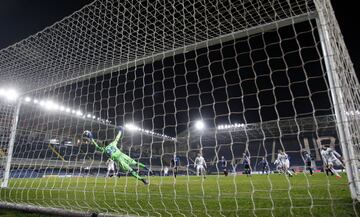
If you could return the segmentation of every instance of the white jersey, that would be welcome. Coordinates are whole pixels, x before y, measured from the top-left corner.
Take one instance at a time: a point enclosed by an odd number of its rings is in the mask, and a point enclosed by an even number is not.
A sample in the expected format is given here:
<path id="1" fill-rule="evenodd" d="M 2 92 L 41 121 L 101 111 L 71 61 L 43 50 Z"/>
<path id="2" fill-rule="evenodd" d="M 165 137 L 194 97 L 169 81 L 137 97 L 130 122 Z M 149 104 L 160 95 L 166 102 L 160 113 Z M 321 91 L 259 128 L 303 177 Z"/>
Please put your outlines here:
<path id="1" fill-rule="evenodd" d="M 108 170 L 115 170 L 114 163 L 115 162 L 111 159 L 110 158 L 107 162 Z"/>
<path id="2" fill-rule="evenodd" d="M 276 162 L 277 161 L 279 166 L 282 167 L 284 167 L 289 168 L 290 166 L 290 161 L 289 163 L 288 155 L 285 153 L 279 153 L 277 157 L 277 158 Z"/>
<path id="3" fill-rule="evenodd" d="M 338 161 L 338 157 L 339 158 L 342 156 L 339 153 L 334 150 L 330 148 L 325 149 L 327 150 L 321 150 L 321 155 L 323 159 L 326 163 L 331 162 Z"/>
<path id="4" fill-rule="evenodd" d="M 201 155 L 200 157 L 196 157 L 195 161 L 195 165 L 198 166 L 206 166 L 206 164 L 205 160 Z"/>
<path id="5" fill-rule="evenodd" d="M 284 163 L 288 161 L 288 155 L 285 153 L 281 153 L 283 154 L 279 153 L 277 157 L 277 161 L 280 163 Z"/>

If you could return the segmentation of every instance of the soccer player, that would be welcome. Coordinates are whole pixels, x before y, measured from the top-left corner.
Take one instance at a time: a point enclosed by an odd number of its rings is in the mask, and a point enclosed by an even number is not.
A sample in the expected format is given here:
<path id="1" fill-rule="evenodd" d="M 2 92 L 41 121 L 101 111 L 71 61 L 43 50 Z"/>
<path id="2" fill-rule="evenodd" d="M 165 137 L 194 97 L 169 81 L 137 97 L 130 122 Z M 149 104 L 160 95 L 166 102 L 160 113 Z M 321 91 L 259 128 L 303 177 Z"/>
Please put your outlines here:
<path id="1" fill-rule="evenodd" d="M 305 170 L 309 170 L 311 176 L 313 175 L 313 171 L 311 166 L 312 158 L 310 154 L 310 153 L 305 150 L 304 150 L 303 154 L 303 158 L 305 163 Z"/>
<path id="2" fill-rule="evenodd" d="M 164 170 L 164 174 L 162 175 L 167 176 L 168 176 L 168 174 L 169 168 L 166 166 L 165 165 L 163 172 Z"/>
<path id="3" fill-rule="evenodd" d="M 95 141 L 93 136 L 91 132 L 87 130 L 83 133 L 85 137 L 89 139 L 96 147 L 100 152 L 105 153 L 107 154 L 109 158 L 116 162 L 121 170 L 129 173 L 134 177 L 141 181 L 146 185 L 148 184 L 147 180 L 139 175 L 132 167 L 140 167 L 144 169 L 148 170 L 144 164 L 137 162 L 121 151 L 120 150 L 117 146 L 118 142 L 119 143 L 123 136 L 124 132 L 123 127 L 120 126 L 116 128 L 119 130 L 119 131 L 115 139 L 109 144 L 104 147 L 101 146 Z"/>
<path id="4" fill-rule="evenodd" d="M 178 166 L 180 166 L 180 160 L 178 156 L 177 157 L 176 153 L 174 153 L 173 158 L 172 158 L 170 163 L 172 168 L 174 178 L 175 176 L 175 179 L 178 173 Z"/>
<path id="5" fill-rule="evenodd" d="M 341 177 L 333 167 L 335 163 L 335 166 L 340 166 L 344 168 L 344 167 L 343 163 L 337 158 L 341 158 L 341 155 L 337 152 L 329 147 L 325 146 L 322 146 L 321 155 L 324 163 L 326 175 L 330 174 L 329 173 L 330 171 L 331 175 L 334 175 L 335 173 L 336 177 L 337 178 L 341 178 Z"/>
<path id="6" fill-rule="evenodd" d="M 107 167 L 107 172 L 106 177 L 112 177 L 115 173 L 115 168 L 114 161 L 110 158 L 106 161 Z M 111 172 L 112 170 L 112 174 Z"/>
<path id="7" fill-rule="evenodd" d="M 195 160 L 194 167 L 196 167 L 196 174 L 198 177 L 200 172 L 201 174 L 205 179 L 206 177 L 206 173 L 205 168 L 207 167 L 206 164 L 204 157 L 200 154 L 202 153 L 198 153 L 198 155 Z"/>
<path id="8" fill-rule="evenodd" d="M 227 176 L 228 175 L 227 166 L 227 162 L 224 156 L 222 156 L 220 161 L 222 169 L 223 169 L 224 176 Z"/>
<path id="9" fill-rule="evenodd" d="M 247 174 L 247 176 L 251 176 L 250 160 L 250 159 L 246 154 L 245 152 L 243 155 L 244 174 Z"/>
<path id="10" fill-rule="evenodd" d="M 289 170 L 290 164 L 290 162 L 288 156 L 284 151 L 280 150 L 278 152 L 277 160 L 281 169 L 284 173 L 289 175 L 289 177 L 292 177 L 293 175 L 292 171 Z"/>
<path id="11" fill-rule="evenodd" d="M 260 165 L 262 170 L 262 174 L 264 174 L 265 171 L 267 175 L 269 172 L 269 165 L 265 157 L 264 156 L 260 162 Z"/>
<path id="12" fill-rule="evenodd" d="M 280 161 L 279 160 L 275 160 L 274 163 L 274 164 L 276 168 L 276 170 L 279 174 L 283 173 L 282 169 L 282 165 L 280 165 Z"/>

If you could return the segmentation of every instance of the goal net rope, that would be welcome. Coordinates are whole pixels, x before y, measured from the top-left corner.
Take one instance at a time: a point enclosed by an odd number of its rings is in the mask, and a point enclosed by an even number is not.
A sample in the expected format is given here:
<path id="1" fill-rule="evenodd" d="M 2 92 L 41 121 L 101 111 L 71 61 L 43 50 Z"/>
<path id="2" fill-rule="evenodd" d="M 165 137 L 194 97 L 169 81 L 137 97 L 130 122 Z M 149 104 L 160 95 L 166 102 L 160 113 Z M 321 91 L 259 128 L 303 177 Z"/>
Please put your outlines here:
<path id="1" fill-rule="evenodd" d="M 358 215 L 358 205 L 352 199 L 358 198 L 360 186 L 358 170 L 359 162 L 359 84 L 329 0 L 257 0 L 191 1 L 187 0 L 145 1 L 96 0 L 78 11 L 38 33 L 0 51 L 0 175 L 1 181 L 0 202 L 96 213 L 142 216 L 271 216 L 325 215 L 342 216 Z M 325 167 L 321 152 L 324 147 L 341 155 L 331 170 Z M 116 150 L 108 148 L 116 138 L 115 145 L 123 154 L 120 161 L 115 155 Z M 109 159 L 116 161 L 113 169 Z M 336 180 L 335 175 L 343 177 Z"/>

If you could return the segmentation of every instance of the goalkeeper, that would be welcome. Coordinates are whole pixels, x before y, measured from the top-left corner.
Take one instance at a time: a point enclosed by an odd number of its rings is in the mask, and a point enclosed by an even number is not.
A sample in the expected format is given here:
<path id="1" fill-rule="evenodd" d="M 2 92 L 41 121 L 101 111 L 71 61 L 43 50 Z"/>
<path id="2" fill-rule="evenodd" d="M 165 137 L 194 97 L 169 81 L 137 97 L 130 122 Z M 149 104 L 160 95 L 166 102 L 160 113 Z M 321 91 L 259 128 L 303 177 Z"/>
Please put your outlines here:
<path id="1" fill-rule="evenodd" d="M 124 133 L 124 129 L 120 126 L 116 128 L 120 131 L 119 132 L 114 140 L 110 144 L 103 147 L 97 144 L 93 137 L 93 134 L 89 131 L 88 130 L 84 131 L 83 135 L 91 141 L 101 153 L 106 153 L 109 157 L 111 159 L 118 164 L 119 167 L 122 171 L 130 173 L 133 176 L 139 180 L 140 180 L 146 185 L 148 184 L 147 180 L 139 175 L 136 171 L 134 171 L 132 167 L 139 167 L 148 170 L 144 164 L 136 162 L 136 161 L 127 155 L 122 152 L 117 146 L 117 145 L 122 138 Z"/>

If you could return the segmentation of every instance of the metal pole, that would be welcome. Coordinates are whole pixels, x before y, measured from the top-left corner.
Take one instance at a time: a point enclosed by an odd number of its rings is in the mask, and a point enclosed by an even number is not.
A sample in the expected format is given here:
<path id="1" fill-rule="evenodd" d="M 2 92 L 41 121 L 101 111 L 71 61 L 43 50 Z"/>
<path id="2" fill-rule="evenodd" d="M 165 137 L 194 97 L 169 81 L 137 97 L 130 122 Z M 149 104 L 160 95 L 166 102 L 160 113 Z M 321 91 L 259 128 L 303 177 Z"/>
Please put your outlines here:
<path id="1" fill-rule="evenodd" d="M 323 8 L 316 0 L 315 3 L 318 12 L 318 16 L 316 19 L 321 46 L 324 57 L 324 60 L 329 82 L 330 90 L 334 108 L 339 136 L 339 140 L 342 150 L 345 163 L 345 168 L 347 175 L 352 199 L 357 199 L 357 193 L 351 159 L 353 159 L 350 154 L 349 149 L 351 145 L 351 137 L 348 128 L 347 117 L 343 114 L 346 110 L 344 104 L 338 79 L 336 73 L 336 68 L 334 59 L 334 53 L 330 42 L 330 38 L 328 30 L 328 26 L 324 15 Z"/>
<path id="2" fill-rule="evenodd" d="M 135 216 L 128 215 L 105 213 L 98 213 L 86 211 L 68 210 L 59 208 L 47 207 L 36 206 L 28 204 L 20 204 L 5 202 L 0 202 L 0 209 L 7 209 L 18 210 L 28 212 L 43 214 L 48 215 L 64 216 L 71 217 L 90 217 L 94 216 L 101 217 L 133 217 Z"/>
<path id="3" fill-rule="evenodd" d="M 15 140 L 16 132 L 18 121 L 21 104 L 21 99 L 19 99 L 17 104 L 15 108 L 15 111 L 13 115 L 13 120 L 11 128 L 9 146 L 8 144 L 7 153 L 7 158 L 5 168 L 4 176 L 3 181 L 1 184 L 1 188 L 7 188 L 10 175 L 11 164 L 13 151 Z"/>

